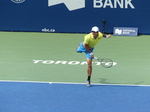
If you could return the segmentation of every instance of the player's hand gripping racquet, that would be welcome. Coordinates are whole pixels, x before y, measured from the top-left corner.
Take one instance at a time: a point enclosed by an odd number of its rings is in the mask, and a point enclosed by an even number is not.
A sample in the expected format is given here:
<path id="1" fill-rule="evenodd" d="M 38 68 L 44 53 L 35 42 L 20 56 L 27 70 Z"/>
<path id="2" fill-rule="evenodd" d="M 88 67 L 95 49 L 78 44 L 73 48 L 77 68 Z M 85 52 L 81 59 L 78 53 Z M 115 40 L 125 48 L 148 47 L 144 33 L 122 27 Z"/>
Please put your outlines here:
<path id="1" fill-rule="evenodd" d="M 97 60 L 101 63 L 101 64 L 103 67 L 108 68 L 112 67 L 113 63 L 114 62 L 110 59 L 106 59 L 108 58 L 101 59 L 96 57 L 93 58 Z"/>

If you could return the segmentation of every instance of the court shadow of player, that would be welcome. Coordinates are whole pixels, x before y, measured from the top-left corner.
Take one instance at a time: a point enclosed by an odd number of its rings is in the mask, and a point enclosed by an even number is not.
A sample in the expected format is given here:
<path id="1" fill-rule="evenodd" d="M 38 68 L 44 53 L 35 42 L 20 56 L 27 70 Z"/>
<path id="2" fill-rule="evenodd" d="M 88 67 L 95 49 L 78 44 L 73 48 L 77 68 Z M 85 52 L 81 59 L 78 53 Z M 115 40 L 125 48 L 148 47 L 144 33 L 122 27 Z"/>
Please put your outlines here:
<path id="1" fill-rule="evenodd" d="M 91 86 L 100 86 L 104 85 L 102 86 L 106 85 L 110 85 L 113 84 L 111 85 L 116 84 L 118 83 L 111 83 L 106 81 L 108 80 L 104 78 L 100 78 L 99 84 L 95 84 Z"/>
<path id="2" fill-rule="evenodd" d="M 100 83 L 99 85 L 103 84 L 102 85 L 104 84 L 105 86 L 105 84 L 108 85 L 106 84 L 111 85 L 111 84 L 114 85 L 118 85 L 122 86 L 120 85 L 124 86 L 125 84 L 116 83 L 112 83 L 111 81 L 111 83 L 106 80 L 108 79 L 104 78 L 100 78 L 99 84 Z M 126 86 L 130 85 L 137 86 L 141 85 L 144 81 L 140 81 L 142 82 L 138 82 L 133 84 L 127 84 Z"/>
<path id="3" fill-rule="evenodd" d="M 143 81 L 135 83 L 135 85 L 143 85 L 141 84 L 145 82 Z"/>
<path id="4" fill-rule="evenodd" d="M 100 78 L 100 83 L 103 84 L 118 84 L 116 83 L 112 83 L 105 81 L 108 80 L 104 78 Z"/>
<path id="5" fill-rule="evenodd" d="M 100 83 L 103 84 L 120 84 L 118 83 L 113 83 L 107 82 L 105 78 L 100 78 Z M 144 81 L 142 81 L 138 82 L 130 85 L 142 85 L 140 84 L 144 83 Z"/>

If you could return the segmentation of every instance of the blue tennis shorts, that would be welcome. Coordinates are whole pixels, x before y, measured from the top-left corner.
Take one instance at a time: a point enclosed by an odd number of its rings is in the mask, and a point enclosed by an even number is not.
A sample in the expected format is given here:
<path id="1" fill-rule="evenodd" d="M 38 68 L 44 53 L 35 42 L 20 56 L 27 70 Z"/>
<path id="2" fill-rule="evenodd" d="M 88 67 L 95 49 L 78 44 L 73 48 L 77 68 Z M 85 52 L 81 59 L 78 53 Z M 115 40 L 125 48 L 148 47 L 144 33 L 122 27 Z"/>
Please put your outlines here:
<path id="1" fill-rule="evenodd" d="M 87 52 L 83 45 L 83 41 L 82 44 L 81 42 L 78 48 L 77 47 L 77 52 L 81 53 L 84 52 L 85 52 L 86 56 L 86 58 L 91 59 L 93 58 L 90 57 L 90 53 Z M 92 53 L 94 49 L 95 48 L 93 48 L 89 50 L 91 51 Z"/>

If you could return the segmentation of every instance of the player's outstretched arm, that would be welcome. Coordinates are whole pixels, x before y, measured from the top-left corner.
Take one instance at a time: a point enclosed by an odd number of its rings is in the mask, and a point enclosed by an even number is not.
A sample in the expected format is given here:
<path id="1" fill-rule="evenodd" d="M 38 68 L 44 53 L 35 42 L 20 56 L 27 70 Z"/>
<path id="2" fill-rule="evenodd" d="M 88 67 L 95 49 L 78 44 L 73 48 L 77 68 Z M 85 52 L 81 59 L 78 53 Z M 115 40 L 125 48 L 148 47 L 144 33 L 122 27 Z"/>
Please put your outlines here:
<path id="1" fill-rule="evenodd" d="M 110 34 L 108 35 L 103 34 L 103 37 L 106 38 L 110 38 L 112 36 Z"/>

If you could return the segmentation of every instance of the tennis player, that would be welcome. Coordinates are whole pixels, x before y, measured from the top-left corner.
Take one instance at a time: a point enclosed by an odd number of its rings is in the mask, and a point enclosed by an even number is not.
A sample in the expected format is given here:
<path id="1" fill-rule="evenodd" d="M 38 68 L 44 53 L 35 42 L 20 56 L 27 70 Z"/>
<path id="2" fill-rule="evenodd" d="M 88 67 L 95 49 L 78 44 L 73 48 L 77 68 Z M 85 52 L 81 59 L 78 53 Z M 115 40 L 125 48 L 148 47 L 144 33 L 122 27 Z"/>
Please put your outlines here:
<path id="1" fill-rule="evenodd" d="M 94 57 L 93 51 L 95 46 L 100 40 L 100 39 L 104 38 L 102 37 L 108 38 L 112 35 L 108 35 L 102 34 L 103 33 L 99 32 L 99 28 L 96 26 L 94 26 L 89 34 L 85 35 L 84 40 L 85 41 L 79 44 L 81 45 L 78 45 L 76 49 L 77 53 L 80 53 L 85 52 L 87 64 L 88 65 L 87 72 L 88 77 L 86 83 L 86 84 L 89 88 L 91 86 L 90 82 L 92 71 L 92 60 Z"/>

